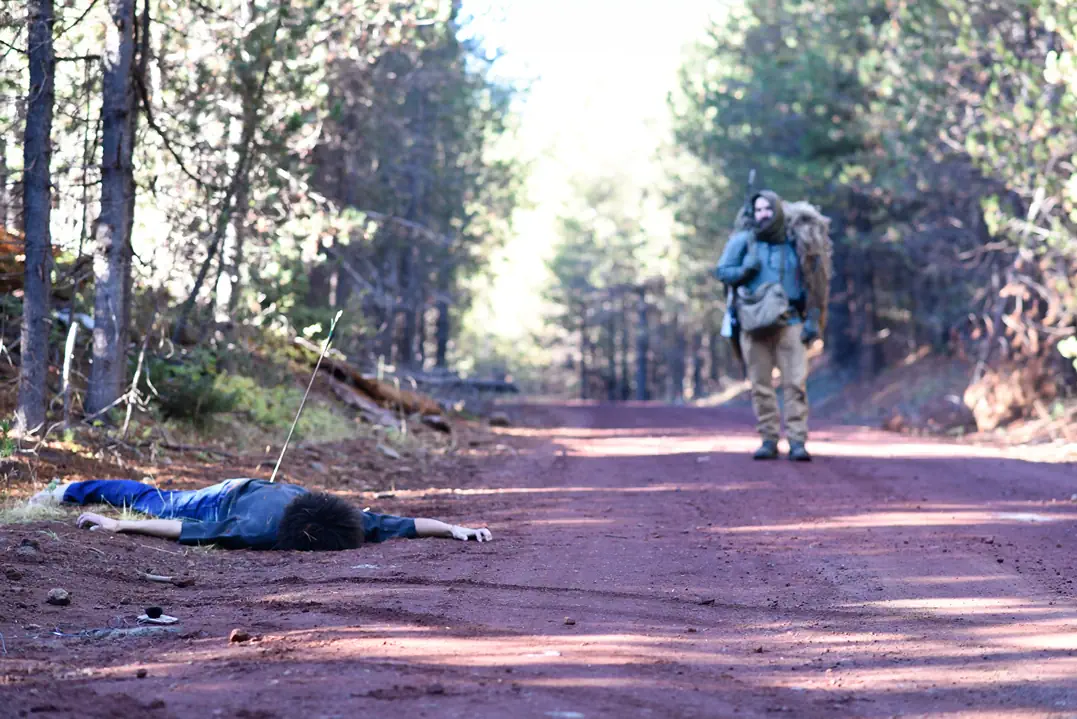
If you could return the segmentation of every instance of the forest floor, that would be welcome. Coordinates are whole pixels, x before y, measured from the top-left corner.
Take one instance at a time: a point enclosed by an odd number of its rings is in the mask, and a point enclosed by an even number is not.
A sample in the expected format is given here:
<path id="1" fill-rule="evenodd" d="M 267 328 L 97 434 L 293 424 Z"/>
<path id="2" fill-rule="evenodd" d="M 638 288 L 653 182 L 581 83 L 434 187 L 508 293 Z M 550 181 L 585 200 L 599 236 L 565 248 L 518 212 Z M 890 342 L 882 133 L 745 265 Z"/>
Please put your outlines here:
<path id="1" fill-rule="evenodd" d="M 388 487 L 378 485 L 369 449 L 350 442 L 301 448 L 286 479 L 329 487 L 381 511 L 489 525 L 495 538 L 490 544 L 405 539 L 324 555 L 189 549 L 164 540 L 81 532 L 68 517 L 0 526 L 0 717 L 350 717 L 364 714 L 478 718 L 489 717 L 944 716 L 1077 717 L 1076 468 L 1033 448 L 1000 448 L 911 437 L 816 421 L 812 464 L 752 463 L 752 420 L 744 409 L 549 403 L 507 407 L 515 427 L 496 430 L 462 422 L 452 446 L 416 461 Z M 154 604 L 181 621 L 160 635 L 96 638 L 85 630 L 134 626 L 137 613 Z M 173 462 L 180 484 L 194 487 L 248 470 L 257 457 L 235 462 Z M 188 586 L 150 583 L 139 577 L 144 570 L 192 579 Z M 70 606 L 51 606 L 44 598 L 56 586 L 71 592 Z M 251 634 L 249 641 L 228 641 L 237 627 Z M 70 476 L 96 471 L 92 466 L 72 466 Z"/>

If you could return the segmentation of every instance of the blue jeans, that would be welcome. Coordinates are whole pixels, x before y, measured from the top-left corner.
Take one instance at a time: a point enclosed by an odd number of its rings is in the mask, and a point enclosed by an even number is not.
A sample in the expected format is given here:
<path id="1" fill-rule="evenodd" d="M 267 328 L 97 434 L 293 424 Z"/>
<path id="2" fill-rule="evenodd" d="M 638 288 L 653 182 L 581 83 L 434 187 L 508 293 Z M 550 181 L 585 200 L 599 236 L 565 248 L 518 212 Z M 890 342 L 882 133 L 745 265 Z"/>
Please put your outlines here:
<path id="1" fill-rule="evenodd" d="M 242 479 L 232 479 L 197 490 L 163 490 L 137 481 L 125 479 L 106 479 L 76 482 L 67 488 L 64 494 L 64 501 L 81 505 L 97 503 L 103 503 L 118 507 L 126 507 L 151 516 L 167 519 L 191 519 L 203 521 L 218 521 L 218 511 L 229 492 L 239 483 L 246 481 Z"/>

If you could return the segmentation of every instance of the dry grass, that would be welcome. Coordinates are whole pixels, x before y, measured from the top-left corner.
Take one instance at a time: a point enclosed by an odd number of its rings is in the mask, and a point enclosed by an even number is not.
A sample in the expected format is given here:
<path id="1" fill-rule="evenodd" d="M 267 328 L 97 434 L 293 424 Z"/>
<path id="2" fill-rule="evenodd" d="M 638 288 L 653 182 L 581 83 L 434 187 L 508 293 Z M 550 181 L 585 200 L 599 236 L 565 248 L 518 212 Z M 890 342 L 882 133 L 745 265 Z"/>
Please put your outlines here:
<path id="1" fill-rule="evenodd" d="M 42 521 L 65 520 L 71 516 L 72 511 L 70 507 L 50 504 L 33 504 L 23 501 L 0 507 L 0 524 L 18 524 Z"/>

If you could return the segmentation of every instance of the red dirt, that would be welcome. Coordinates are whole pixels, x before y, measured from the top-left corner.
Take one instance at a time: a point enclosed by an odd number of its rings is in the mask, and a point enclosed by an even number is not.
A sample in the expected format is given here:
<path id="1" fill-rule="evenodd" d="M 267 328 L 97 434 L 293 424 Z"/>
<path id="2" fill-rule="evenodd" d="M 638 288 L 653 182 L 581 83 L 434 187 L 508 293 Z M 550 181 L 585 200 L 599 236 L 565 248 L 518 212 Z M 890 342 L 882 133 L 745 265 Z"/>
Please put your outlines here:
<path id="1" fill-rule="evenodd" d="M 988 448 L 909 440 L 879 432 L 831 426 L 815 430 L 813 464 L 754 463 L 746 456 L 756 443 L 744 412 L 681 407 L 549 405 L 512 408 L 522 427 L 503 432 L 511 450 L 436 476 L 433 490 L 405 490 L 374 504 L 380 510 L 490 525 L 496 541 L 481 545 L 443 540 L 397 541 L 337 554 L 313 555 L 188 550 L 167 541 L 84 533 L 58 522 L 0 528 L 0 564 L 21 578 L 0 578 L 0 627 L 8 652 L 0 656 L 0 717 L 352 717 L 366 714 L 440 717 L 535 717 L 896 716 L 1077 716 L 1077 603 L 1073 584 L 1077 473 L 1072 465 L 1031 463 Z M 50 635 L 128 622 L 151 603 L 182 619 L 176 636 L 104 640 Z M 134 576 L 143 569 L 195 577 L 190 588 L 151 584 Z M 44 601 L 50 587 L 70 589 L 72 605 L 55 608 Z M 20 560 L 14 550 L 24 538 L 40 543 L 40 557 Z M 227 636 L 236 626 L 249 630 L 255 640 L 229 645 Z"/>

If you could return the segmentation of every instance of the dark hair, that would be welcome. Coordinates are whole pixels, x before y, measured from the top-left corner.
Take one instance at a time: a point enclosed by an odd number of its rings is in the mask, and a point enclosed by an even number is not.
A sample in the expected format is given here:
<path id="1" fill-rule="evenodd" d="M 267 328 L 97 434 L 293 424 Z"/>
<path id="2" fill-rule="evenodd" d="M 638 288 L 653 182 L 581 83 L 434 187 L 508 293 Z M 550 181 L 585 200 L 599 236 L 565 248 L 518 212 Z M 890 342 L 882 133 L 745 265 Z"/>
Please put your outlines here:
<path id="1" fill-rule="evenodd" d="M 336 551 L 355 548 L 363 544 L 364 538 L 361 512 L 344 500 L 328 493 L 319 492 L 299 495 L 285 507 L 278 531 L 278 548 L 285 550 L 316 551 Z"/>

